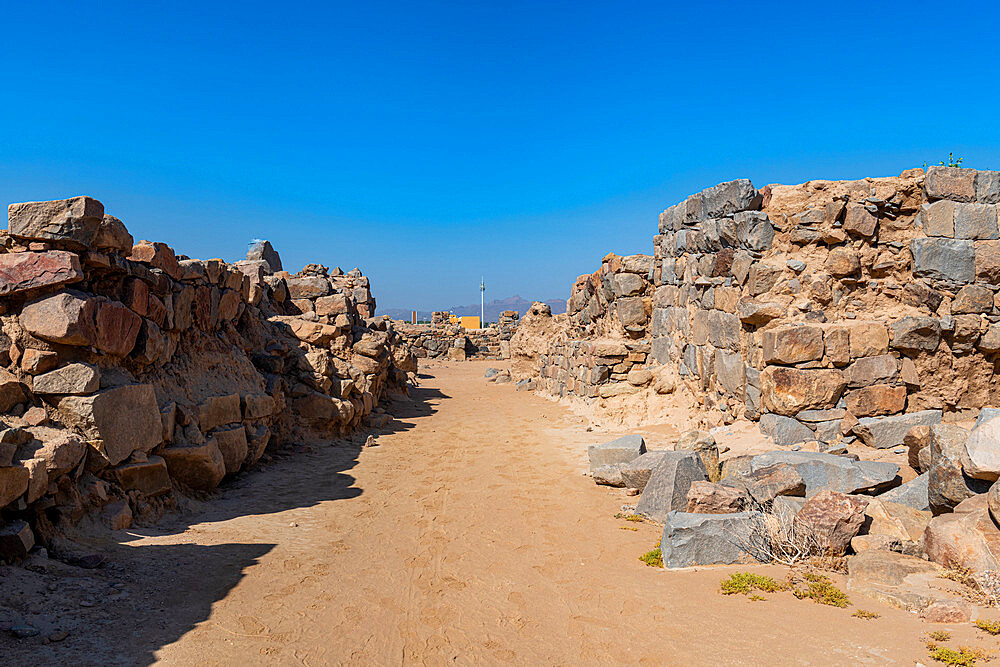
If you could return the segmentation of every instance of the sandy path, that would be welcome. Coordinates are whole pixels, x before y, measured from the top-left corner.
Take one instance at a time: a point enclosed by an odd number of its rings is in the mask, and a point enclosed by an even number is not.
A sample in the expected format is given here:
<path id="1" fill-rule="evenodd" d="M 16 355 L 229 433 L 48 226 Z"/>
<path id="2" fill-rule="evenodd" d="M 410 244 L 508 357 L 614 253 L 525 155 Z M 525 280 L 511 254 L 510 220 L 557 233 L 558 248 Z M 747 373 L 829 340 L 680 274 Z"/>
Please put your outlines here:
<path id="1" fill-rule="evenodd" d="M 604 441 L 609 433 L 586 433 L 581 420 L 564 408 L 533 395 L 482 381 L 483 363 L 431 365 L 413 406 L 397 406 L 397 431 L 379 436 L 379 447 L 357 450 L 328 447 L 282 459 L 244 478 L 187 516 L 136 533 L 114 556 L 122 569 L 134 573 L 131 614 L 110 615 L 112 646 L 91 644 L 87 650 L 110 649 L 103 657 L 138 663 L 158 659 L 168 664 L 438 664 L 442 663 L 591 664 L 910 664 L 926 655 L 920 637 L 928 628 L 911 615 L 858 598 L 857 605 L 883 614 L 874 622 L 850 618 L 851 610 L 824 607 L 783 592 L 762 603 L 718 594 L 718 582 L 734 567 L 671 572 L 646 567 L 636 557 L 656 544 L 660 530 L 649 523 L 636 526 L 613 517 L 627 499 L 621 491 L 598 488 L 584 475 L 586 443 Z M 46 647 L 43 657 L 74 650 L 70 640 Z M 955 636 L 973 636 L 967 627 Z"/>

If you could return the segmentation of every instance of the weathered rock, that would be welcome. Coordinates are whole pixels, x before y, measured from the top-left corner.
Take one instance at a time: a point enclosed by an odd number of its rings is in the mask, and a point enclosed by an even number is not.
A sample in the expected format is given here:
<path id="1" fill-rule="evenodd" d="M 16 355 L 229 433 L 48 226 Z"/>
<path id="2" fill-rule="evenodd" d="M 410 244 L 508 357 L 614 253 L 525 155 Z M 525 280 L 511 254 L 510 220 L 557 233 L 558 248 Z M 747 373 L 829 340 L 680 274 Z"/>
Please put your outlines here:
<path id="1" fill-rule="evenodd" d="M 238 393 L 221 396 L 215 396 L 207 398 L 199 405 L 199 426 L 204 433 L 217 427 L 242 421 L 241 401 Z"/>
<path id="2" fill-rule="evenodd" d="M 16 405 L 23 402 L 25 399 L 24 389 L 17 377 L 5 369 L 0 368 L 0 412 L 7 412 Z"/>
<path id="3" fill-rule="evenodd" d="M 86 452 L 86 444 L 75 434 L 68 430 L 43 427 L 34 427 L 30 432 L 35 437 L 34 443 L 29 443 L 24 446 L 25 453 L 31 455 L 23 457 L 38 459 L 43 461 L 49 478 L 54 479 L 59 476 L 70 472 L 81 462 Z"/>
<path id="4" fill-rule="evenodd" d="M 0 296 L 7 296 L 44 288 L 49 289 L 81 281 L 84 277 L 78 256 L 69 252 L 52 250 L 47 252 L 23 252 L 0 254 Z"/>
<path id="5" fill-rule="evenodd" d="M 0 509 L 4 508 L 15 500 L 27 491 L 29 482 L 29 473 L 28 469 L 19 465 L 0 467 Z"/>
<path id="6" fill-rule="evenodd" d="M 149 456 L 147 461 L 141 462 L 127 463 L 116 467 L 113 472 L 115 479 L 124 490 L 128 491 L 133 490 L 138 491 L 147 497 L 153 497 L 171 492 L 171 486 L 165 459 L 159 456 Z"/>
<path id="7" fill-rule="evenodd" d="M 868 500 L 855 496 L 851 496 L 834 491 L 826 490 L 818 493 L 807 500 L 803 508 L 796 516 L 794 522 L 796 529 L 810 534 L 824 553 L 830 555 L 842 555 L 847 549 L 852 538 L 856 536 L 865 521 L 865 510 L 868 504 Z"/>
<path id="8" fill-rule="evenodd" d="M 824 268 L 833 276 L 840 278 L 855 275 L 860 273 L 860 261 L 856 251 L 850 248 L 833 248 L 824 263 Z"/>
<path id="9" fill-rule="evenodd" d="M 754 471 L 779 463 L 786 463 L 794 466 L 806 484 L 806 496 L 810 497 L 822 490 L 831 490 L 843 493 L 861 493 L 878 491 L 894 486 L 899 470 L 899 466 L 889 462 L 857 461 L 831 454 L 797 451 L 776 451 L 757 455 L 751 460 L 750 469 Z"/>
<path id="10" fill-rule="evenodd" d="M 951 309 L 953 314 L 958 314 L 973 313 L 977 314 L 990 312 L 993 308 L 994 298 L 993 292 L 989 289 L 980 285 L 967 285 L 960 289 L 952 303 Z"/>
<path id="11" fill-rule="evenodd" d="M 795 364 L 805 361 L 821 359 L 823 355 L 824 346 L 822 330 L 818 327 L 806 325 L 799 325 L 777 328 L 764 331 L 762 335 L 762 344 L 765 363 Z"/>
<path id="12" fill-rule="evenodd" d="M 95 321 L 98 302 L 79 292 L 66 291 L 55 295 L 37 300 L 26 305 L 19 316 L 19 322 L 24 329 L 33 335 L 44 340 L 71 345 L 84 346 L 92 345 L 96 342 L 97 336 Z"/>
<path id="13" fill-rule="evenodd" d="M 869 499 L 865 514 L 869 519 L 867 533 L 871 535 L 883 536 L 895 541 L 906 542 L 919 542 L 932 516 L 929 510 L 918 510 L 906 505 L 887 501 L 883 496 Z"/>
<path id="14" fill-rule="evenodd" d="M 215 430 L 210 441 L 214 441 L 219 450 L 222 454 L 227 473 L 231 474 L 239 471 L 247 457 L 248 449 L 245 428 L 240 424 L 230 428 Z"/>
<path id="15" fill-rule="evenodd" d="M 717 481 L 720 475 L 719 460 L 720 452 L 714 437 L 709 433 L 697 430 L 691 430 L 682 434 L 675 445 L 675 451 L 695 451 L 703 462 L 710 481 Z"/>
<path id="16" fill-rule="evenodd" d="M 995 205 L 971 203 L 955 203 L 954 211 L 955 239 L 971 239 L 990 240 L 998 238 L 997 212 Z"/>
<path id="17" fill-rule="evenodd" d="M 884 550 L 873 550 L 860 553 L 847 561 L 848 572 L 847 590 L 861 594 L 905 611 L 920 612 L 937 603 L 951 599 L 941 591 L 943 581 L 939 575 L 939 567 L 920 558 Z"/>
<path id="18" fill-rule="evenodd" d="M 687 513 L 706 514 L 721 514 L 741 512 L 745 509 L 748 503 L 748 495 L 740 489 L 711 482 L 695 480 L 691 485 L 687 494 L 687 504 L 686 509 Z"/>
<path id="19" fill-rule="evenodd" d="M 268 273 L 276 273 L 282 270 L 282 264 L 278 253 L 267 240 L 258 240 L 253 241 L 246 256 L 247 260 L 262 260 L 267 263 L 269 269 Z"/>
<path id="20" fill-rule="evenodd" d="M 738 546 L 738 535 L 747 534 L 752 521 L 760 518 L 759 512 L 746 512 L 723 514 L 695 514 L 673 511 L 666 518 L 660 547 L 665 568 L 678 568 L 696 565 L 729 564 L 739 562 L 744 556 L 743 550 Z"/>
<path id="21" fill-rule="evenodd" d="M 824 369 L 804 369 L 769 366 L 760 373 L 761 396 L 765 406 L 772 412 L 782 415 L 791 416 L 802 410 L 808 409 L 834 407 L 847 385 L 846 379 L 840 371 Z"/>
<path id="22" fill-rule="evenodd" d="M 630 462 L 646 452 L 644 440 L 640 435 L 627 435 L 606 443 L 589 446 L 588 453 L 591 469 L 597 466 L 612 465 L 618 465 Z"/>
<path id="23" fill-rule="evenodd" d="M 133 261 L 144 263 L 161 270 L 175 280 L 180 280 L 182 275 L 181 269 L 173 249 L 164 243 L 141 240 L 133 246 L 129 258 Z"/>
<path id="24" fill-rule="evenodd" d="M 741 299 L 738 305 L 738 315 L 740 320 L 745 323 L 759 326 L 785 315 L 785 309 L 780 303 L 766 302 L 761 302 L 754 299 Z"/>
<path id="25" fill-rule="evenodd" d="M 928 558 L 932 561 L 949 568 L 967 568 L 976 573 L 1000 569 L 1000 531 L 991 519 L 987 509 L 977 511 L 946 514 L 934 517 L 928 525 L 924 533 L 924 548 Z"/>
<path id="26" fill-rule="evenodd" d="M 972 478 L 992 481 L 996 481 L 1000 476 L 1000 416 L 978 424 L 969 434 L 964 444 L 965 454 L 960 458 L 964 474 Z"/>
<path id="27" fill-rule="evenodd" d="M 33 377 L 32 391 L 37 394 L 68 394 L 81 395 L 93 393 L 100 388 L 100 375 L 97 367 L 88 364 L 78 363 L 72 363 L 58 369 Z"/>
<path id="28" fill-rule="evenodd" d="M 135 384 L 106 389 L 90 396 L 64 396 L 57 401 L 58 410 L 68 425 L 72 426 L 89 438 L 100 442 L 97 446 L 111 465 L 118 465 L 136 451 L 148 452 L 162 442 L 162 426 L 153 388 L 146 384 Z"/>
<path id="29" fill-rule="evenodd" d="M 210 440 L 200 445 L 189 445 L 169 447 L 162 450 L 161 454 L 166 463 L 171 478 L 186 486 L 196 490 L 207 491 L 214 489 L 224 477 L 226 473 L 225 461 L 214 440 Z"/>
<path id="30" fill-rule="evenodd" d="M 929 166 L 927 172 L 924 183 L 924 188 L 928 198 L 932 200 L 939 199 L 948 199 L 953 201 L 966 202 L 975 201 L 975 170 L 954 167 L 936 166 Z"/>
<path id="31" fill-rule="evenodd" d="M 895 380 L 897 373 L 897 362 L 894 356 L 890 354 L 885 354 L 876 356 L 857 359 L 845 369 L 844 373 L 849 387 L 866 387 L 877 383 Z"/>
<path id="32" fill-rule="evenodd" d="M 905 408 L 907 392 L 905 387 L 879 384 L 848 391 L 844 396 L 847 408 L 850 413 L 859 418 L 879 415 L 892 414 L 902 412 Z"/>
<path id="33" fill-rule="evenodd" d="M 297 299 L 314 299 L 330 294 L 331 288 L 328 280 L 317 276 L 305 276 L 301 277 L 286 278 L 286 283 L 290 298 Z"/>
<path id="34" fill-rule="evenodd" d="M 914 479 L 884 493 L 877 497 L 882 501 L 904 505 L 919 511 L 930 511 L 929 497 L 928 493 L 929 485 L 929 473 L 923 473 Z"/>
<path id="35" fill-rule="evenodd" d="M 19 519 L 0 523 L 0 560 L 13 560 L 26 558 L 34 544 L 34 535 L 28 523 Z"/>
<path id="36" fill-rule="evenodd" d="M 93 245 L 96 249 L 122 254 L 130 253 L 134 243 L 133 238 L 122 221 L 111 215 L 105 214 L 97 230 Z"/>
<path id="37" fill-rule="evenodd" d="M 793 418 L 768 413 L 761 416 L 759 423 L 760 431 L 772 438 L 777 446 L 788 446 L 817 439 L 816 434 L 808 427 Z"/>
<path id="38" fill-rule="evenodd" d="M 879 449 L 885 449 L 901 445 L 907 432 L 915 426 L 924 425 L 932 425 L 940 423 L 942 415 L 942 410 L 926 410 L 907 414 L 884 417 L 867 417 L 860 419 L 858 425 L 854 427 L 854 432 L 867 446 Z"/>
<path id="39" fill-rule="evenodd" d="M 650 477 L 652 470 L 661 460 L 664 452 L 660 451 L 647 451 L 639 457 L 620 465 L 620 472 L 624 486 L 630 488 L 636 489 L 641 493 L 645 487 Z"/>
<path id="40" fill-rule="evenodd" d="M 771 502 L 778 496 L 806 496 L 806 483 L 794 465 L 786 463 L 778 463 L 753 470 L 741 478 L 744 487 L 756 503 L 763 504 Z"/>
<path id="41" fill-rule="evenodd" d="M 703 462 L 696 452 L 690 451 L 662 452 L 660 461 L 652 471 L 636 507 L 636 512 L 657 521 L 664 521 L 669 511 L 686 509 L 688 492 L 693 481 L 708 481 L 708 475 Z"/>
<path id="42" fill-rule="evenodd" d="M 104 215 L 104 208 L 102 203 L 84 195 L 68 199 L 49 201 L 15 203 L 8 206 L 9 232 L 12 236 L 29 240 L 56 241 L 74 249 L 86 249 L 92 245 Z"/>
<path id="43" fill-rule="evenodd" d="M 911 241 L 910 249 L 913 260 L 913 276 L 962 283 L 972 282 L 975 278 L 975 258 L 973 242 L 968 240 L 957 240 L 938 238 L 919 238 Z"/>
<path id="44" fill-rule="evenodd" d="M 988 489 L 988 482 L 969 479 L 963 473 L 963 459 L 967 459 L 966 442 L 970 433 L 963 428 L 950 424 L 939 424 L 931 427 L 930 448 L 930 464 L 928 474 L 928 499 L 931 510 L 936 514 L 950 511 L 962 501 Z"/>
<path id="45" fill-rule="evenodd" d="M 36 375 L 46 372 L 53 369 L 58 365 L 59 357 L 58 353 L 40 350 L 28 349 L 22 355 L 20 365 L 22 370 L 29 374 Z"/>
<path id="46" fill-rule="evenodd" d="M 860 236 L 869 237 L 873 235 L 877 227 L 878 219 L 868 211 L 866 207 L 859 203 L 849 203 L 846 208 L 846 212 L 843 227 L 844 231 L 855 236 Z"/>
<path id="47" fill-rule="evenodd" d="M 615 487 L 625 487 L 620 464 L 596 465 L 591 468 L 591 474 L 596 484 L 601 485 Z"/>

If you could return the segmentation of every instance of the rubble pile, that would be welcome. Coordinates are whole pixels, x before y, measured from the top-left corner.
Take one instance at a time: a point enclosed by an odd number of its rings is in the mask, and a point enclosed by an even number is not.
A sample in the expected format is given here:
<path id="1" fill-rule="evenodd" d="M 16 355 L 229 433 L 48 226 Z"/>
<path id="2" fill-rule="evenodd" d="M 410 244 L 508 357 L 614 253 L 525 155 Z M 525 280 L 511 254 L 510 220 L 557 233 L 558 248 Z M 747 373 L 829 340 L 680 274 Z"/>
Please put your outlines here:
<path id="1" fill-rule="evenodd" d="M 388 392 L 405 392 L 416 367 L 415 357 L 387 320 L 373 317 L 375 306 L 367 280 L 357 269 L 346 273 L 312 264 L 296 275 L 283 271 L 279 257 L 267 241 L 256 241 L 244 261 L 188 259 L 161 242 L 134 241 L 123 223 L 91 197 L 10 205 L 9 226 L 0 243 L 0 558 L 22 557 L 35 542 L 48 544 L 61 528 L 99 511 L 117 529 L 136 519 L 155 519 L 178 493 L 209 492 L 225 478 L 253 466 L 269 448 L 300 438 L 337 436 L 388 416 L 372 412 Z"/>

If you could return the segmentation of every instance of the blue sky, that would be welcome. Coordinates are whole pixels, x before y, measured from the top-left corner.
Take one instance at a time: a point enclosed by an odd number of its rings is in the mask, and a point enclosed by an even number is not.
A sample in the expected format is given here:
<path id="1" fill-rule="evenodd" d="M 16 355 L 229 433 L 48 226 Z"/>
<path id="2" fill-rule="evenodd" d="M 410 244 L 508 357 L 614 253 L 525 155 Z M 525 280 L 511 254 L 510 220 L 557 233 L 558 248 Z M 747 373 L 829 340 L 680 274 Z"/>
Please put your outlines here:
<path id="1" fill-rule="evenodd" d="M 379 307 L 429 309 L 477 302 L 479 277 L 485 273 L 489 297 L 565 298 L 575 276 L 595 270 L 605 252 L 650 252 L 659 211 L 690 193 L 720 181 L 749 176 L 755 184 L 889 175 L 957 153 L 971 166 L 1000 168 L 1000 93 L 996 70 L 1000 10 L 995 3 L 658 3 L 528 2 L 262 3 L 249 0 L 238 3 L 6 3 L 0 75 L 0 199 L 9 202 L 91 194 L 125 222 L 135 237 L 166 241 L 188 256 L 241 259 L 250 238 L 269 238 L 291 271 L 309 262 L 360 268 L 371 277 Z"/>

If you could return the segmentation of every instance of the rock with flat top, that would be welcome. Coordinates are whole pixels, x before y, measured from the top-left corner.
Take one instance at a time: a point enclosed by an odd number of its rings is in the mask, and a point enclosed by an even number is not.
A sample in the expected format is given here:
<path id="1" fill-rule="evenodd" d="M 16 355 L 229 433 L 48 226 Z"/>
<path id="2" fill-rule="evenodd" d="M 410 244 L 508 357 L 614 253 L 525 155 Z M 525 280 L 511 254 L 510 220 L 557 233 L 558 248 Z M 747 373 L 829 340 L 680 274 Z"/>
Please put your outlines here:
<path id="1" fill-rule="evenodd" d="M 636 512 L 657 521 L 664 521 L 668 513 L 675 510 L 684 510 L 687 506 L 687 495 L 693 481 L 708 481 L 708 475 L 703 462 L 696 452 L 689 451 L 662 452 L 660 462 L 652 470 L 648 481 L 637 504 Z"/>
<path id="2" fill-rule="evenodd" d="M 36 241 L 55 241 L 69 248 L 83 250 L 92 246 L 104 216 L 104 206 L 98 201 L 88 196 L 78 196 L 69 199 L 46 201 L 14 203 L 8 206 L 9 234 L 17 238 Z"/>
<path id="3" fill-rule="evenodd" d="M 746 556 L 739 545 L 738 536 L 745 534 L 749 531 L 753 521 L 760 519 L 760 513 L 751 511 L 721 514 L 697 514 L 673 511 L 666 516 L 660 547 L 665 568 L 677 568 L 697 565 L 730 564 L 738 562 Z"/>
<path id="4" fill-rule="evenodd" d="M 834 491 L 825 490 L 808 499 L 794 519 L 795 529 L 811 535 L 824 554 L 838 556 L 844 554 L 851 542 L 865 522 L 865 511 L 869 500 L 856 496 L 851 496 Z"/>
<path id="5" fill-rule="evenodd" d="M 45 252 L 23 252 L 0 254 L 0 296 L 8 296 L 41 289 L 51 289 L 81 281 L 84 277 L 79 258 L 76 254 L 64 251 L 53 250 Z"/>
<path id="6" fill-rule="evenodd" d="M 875 492 L 890 488 L 896 484 L 899 466 L 889 462 L 857 461 L 831 454 L 797 451 L 775 451 L 757 455 L 751 460 L 750 467 L 751 472 L 779 463 L 786 463 L 793 466 L 806 483 L 806 496 L 810 497 L 822 490 L 830 490 L 845 493 L 862 493 Z"/>
<path id="7" fill-rule="evenodd" d="M 702 481 L 693 481 L 688 491 L 686 512 L 700 514 L 723 514 L 740 512 L 747 508 L 749 499 L 746 493 L 740 489 L 710 482 Z"/>

